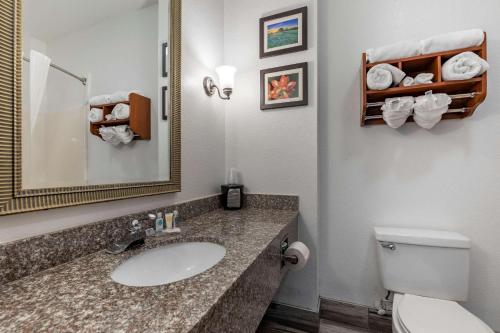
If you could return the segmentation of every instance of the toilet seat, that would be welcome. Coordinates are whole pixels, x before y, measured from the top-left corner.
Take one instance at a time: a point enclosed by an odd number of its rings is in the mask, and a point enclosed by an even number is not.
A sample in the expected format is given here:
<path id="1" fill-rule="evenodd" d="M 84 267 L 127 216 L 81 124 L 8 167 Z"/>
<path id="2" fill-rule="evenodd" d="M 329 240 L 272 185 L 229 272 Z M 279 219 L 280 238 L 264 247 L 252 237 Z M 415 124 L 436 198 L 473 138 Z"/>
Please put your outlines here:
<path id="1" fill-rule="evenodd" d="M 395 332 L 404 333 L 495 333 L 485 323 L 461 306 L 456 302 L 417 296 L 409 294 L 396 294 L 394 300 L 393 320 L 394 324 Z"/>

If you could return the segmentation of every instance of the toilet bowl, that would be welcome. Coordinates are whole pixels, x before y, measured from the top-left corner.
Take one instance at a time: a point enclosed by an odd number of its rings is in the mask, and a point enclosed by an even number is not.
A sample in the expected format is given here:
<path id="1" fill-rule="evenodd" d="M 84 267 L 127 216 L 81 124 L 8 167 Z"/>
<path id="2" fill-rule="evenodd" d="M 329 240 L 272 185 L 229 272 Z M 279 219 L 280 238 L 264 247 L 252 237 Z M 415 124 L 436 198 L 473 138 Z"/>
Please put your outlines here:
<path id="1" fill-rule="evenodd" d="M 461 306 L 456 302 L 431 298 L 418 296 L 410 294 L 398 294 L 394 294 L 393 315 L 393 333 L 495 333 L 485 323 Z"/>
<path id="2" fill-rule="evenodd" d="M 393 315 L 393 333 L 495 333 L 484 323 L 456 302 L 467 301 L 469 288 L 469 257 L 471 242 L 467 237 L 455 232 L 419 229 L 376 227 L 374 231 L 377 242 L 378 259 L 382 282 L 385 289 L 394 292 Z"/>

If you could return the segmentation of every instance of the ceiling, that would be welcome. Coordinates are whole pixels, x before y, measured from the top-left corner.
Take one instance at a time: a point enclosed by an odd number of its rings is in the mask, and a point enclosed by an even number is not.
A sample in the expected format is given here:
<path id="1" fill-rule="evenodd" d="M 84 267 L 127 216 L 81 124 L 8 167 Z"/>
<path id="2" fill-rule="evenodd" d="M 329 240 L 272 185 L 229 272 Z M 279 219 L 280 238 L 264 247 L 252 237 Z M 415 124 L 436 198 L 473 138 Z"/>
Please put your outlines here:
<path id="1" fill-rule="evenodd" d="M 114 15 L 132 10 L 144 8 L 158 3 L 158 0 L 23 0 L 23 11 L 24 29 L 30 31 L 30 35 L 47 42 L 72 32 L 78 31 L 86 27 L 94 25 Z"/>

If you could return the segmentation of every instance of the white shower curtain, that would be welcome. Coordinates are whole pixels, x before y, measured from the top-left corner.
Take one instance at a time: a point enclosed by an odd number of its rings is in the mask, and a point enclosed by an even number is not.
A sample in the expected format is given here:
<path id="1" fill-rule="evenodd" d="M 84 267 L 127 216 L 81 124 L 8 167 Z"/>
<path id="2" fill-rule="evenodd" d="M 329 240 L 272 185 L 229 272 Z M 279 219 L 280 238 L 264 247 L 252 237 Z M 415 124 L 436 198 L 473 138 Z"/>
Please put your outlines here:
<path id="1" fill-rule="evenodd" d="M 51 63 L 51 59 L 45 55 L 32 49 L 30 52 L 30 110 L 31 130 L 32 134 L 36 125 L 45 92 L 47 83 L 49 68 Z"/>

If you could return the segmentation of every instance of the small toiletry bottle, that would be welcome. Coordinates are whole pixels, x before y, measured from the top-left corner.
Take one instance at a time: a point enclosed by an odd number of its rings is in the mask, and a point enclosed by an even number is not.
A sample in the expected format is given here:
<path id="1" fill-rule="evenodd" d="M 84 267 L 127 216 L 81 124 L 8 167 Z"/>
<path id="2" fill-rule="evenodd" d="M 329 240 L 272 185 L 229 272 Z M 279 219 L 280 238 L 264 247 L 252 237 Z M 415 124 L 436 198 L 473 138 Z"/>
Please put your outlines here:
<path id="1" fill-rule="evenodd" d="M 157 233 L 160 232 L 162 232 L 164 227 L 164 221 L 162 217 L 162 213 L 160 212 L 157 213 L 157 218 L 155 224 L 155 228 Z"/>
<path id="2" fill-rule="evenodd" d="M 173 227 L 173 214 L 171 213 L 166 213 L 165 216 L 166 228 L 167 230 L 171 230 Z"/>
<path id="3" fill-rule="evenodd" d="M 178 218 L 179 214 L 177 210 L 174 210 L 173 215 L 173 227 L 174 229 L 178 228 L 177 222 L 178 224 Z"/>

